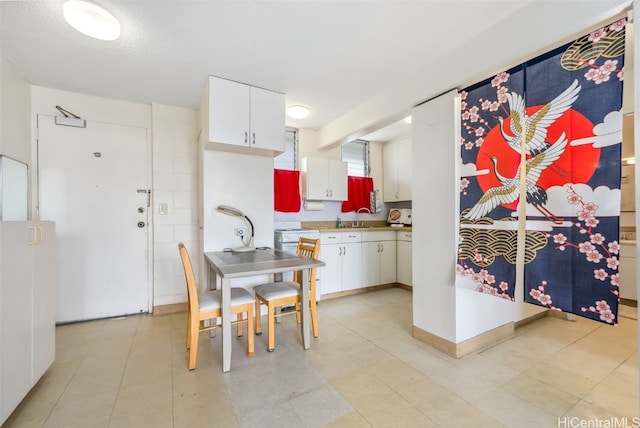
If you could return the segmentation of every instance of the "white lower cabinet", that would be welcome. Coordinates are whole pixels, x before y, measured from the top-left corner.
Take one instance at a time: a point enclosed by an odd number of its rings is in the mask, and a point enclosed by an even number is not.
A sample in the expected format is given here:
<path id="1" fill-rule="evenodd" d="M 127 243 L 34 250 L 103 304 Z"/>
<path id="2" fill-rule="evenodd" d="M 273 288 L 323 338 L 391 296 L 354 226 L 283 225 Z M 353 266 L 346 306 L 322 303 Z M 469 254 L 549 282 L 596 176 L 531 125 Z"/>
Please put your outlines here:
<path id="1" fill-rule="evenodd" d="M 637 276 L 636 269 L 636 244 L 635 243 L 621 243 L 619 267 L 619 288 L 620 298 L 632 300 L 637 300 L 636 280 Z"/>
<path id="2" fill-rule="evenodd" d="M 322 295 L 326 294 L 350 290 L 361 287 L 361 232 L 331 232 L 329 233 L 321 233 L 321 250 L 320 259 L 326 264 L 322 269 Z"/>
<path id="3" fill-rule="evenodd" d="M 392 283 L 396 282 L 396 233 L 393 231 L 367 231 L 362 233 L 362 284 L 364 287 L 376 285 Z"/>
<path id="4" fill-rule="evenodd" d="M 57 293 L 57 275 L 55 245 L 55 227 L 53 222 L 16 222 L 0 222 L 0 425 L 4 422 L 52 363 L 55 357 L 55 321 Z"/>
<path id="5" fill-rule="evenodd" d="M 397 231 L 397 282 L 401 284 L 412 286 L 412 232 L 404 231 Z"/>

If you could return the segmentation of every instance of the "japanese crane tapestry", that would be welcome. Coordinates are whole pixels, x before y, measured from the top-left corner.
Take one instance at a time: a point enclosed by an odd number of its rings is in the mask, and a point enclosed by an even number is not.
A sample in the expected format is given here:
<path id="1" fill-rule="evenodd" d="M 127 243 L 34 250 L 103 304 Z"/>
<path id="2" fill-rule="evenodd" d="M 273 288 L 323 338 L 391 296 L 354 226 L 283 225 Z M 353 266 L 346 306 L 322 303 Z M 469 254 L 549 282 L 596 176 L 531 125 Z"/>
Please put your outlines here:
<path id="1" fill-rule="evenodd" d="M 624 71 L 625 19 L 597 30 L 566 45 L 461 91 L 461 113 L 460 220 L 456 275 L 456 285 L 511 300 L 523 295 L 526 302 L 579 315 L 611 324 L 617 324 L 620 194 L 622 123 L 622 92 Z M 524 290 L 516 291 L 516 265 L 524 264 Z"/>

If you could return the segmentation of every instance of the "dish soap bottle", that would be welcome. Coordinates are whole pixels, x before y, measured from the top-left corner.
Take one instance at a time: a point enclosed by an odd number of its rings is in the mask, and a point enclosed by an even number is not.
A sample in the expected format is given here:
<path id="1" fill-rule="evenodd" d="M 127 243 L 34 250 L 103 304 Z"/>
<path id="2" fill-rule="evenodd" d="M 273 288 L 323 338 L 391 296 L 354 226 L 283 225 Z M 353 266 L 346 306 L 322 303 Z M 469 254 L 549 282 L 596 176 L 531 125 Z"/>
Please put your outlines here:
<path id="1" fill-rule="evenodd" d="M 341 228 L 342 226 L 341 218 L 338 215 L 336 223 L 336 228 Z"/>

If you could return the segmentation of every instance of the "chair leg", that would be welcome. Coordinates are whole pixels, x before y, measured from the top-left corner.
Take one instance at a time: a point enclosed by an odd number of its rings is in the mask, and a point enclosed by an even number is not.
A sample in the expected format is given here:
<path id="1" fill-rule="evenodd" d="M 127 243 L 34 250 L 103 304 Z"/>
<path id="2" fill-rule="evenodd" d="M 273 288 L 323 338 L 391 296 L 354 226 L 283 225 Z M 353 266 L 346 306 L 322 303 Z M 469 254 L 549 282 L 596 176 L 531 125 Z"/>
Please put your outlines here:
<path id="1" fill-rule="evenodd" d="M 254 315 L 255 319 L 255 333 L 256 335 L 260 335 L 262 334 L 261 323 L 261 302 L 256 297 L 255 306 L 255 311 Z"/>
<path id="2" fill-rule="evenodd" d="M 190 339 L 189 360 L 189 370 L 194 370 L 196 366 L 196 360 L 198 347 L 199 335 L 199 321 L 195 321 L 190 324 Z"/>
<path id="3" fill-rule="evenodd" d="M 317 338 L 319 334 L 318 329 L 317 307 L 317 303 L 316 303 L 315 299 L 311 299 L 310 304 L 310 310 L 313 336 Z"/>
<path id="4" fill-rule="evenodd" d="M 274 351 L 275 347 L 275 308 L 270 305 L 266 305 L 268 306 L 268 346 L 267 350 L 270 352 Z"/>
<path id="5" fill-rule="evenodd" d="M 296 317 L 297 324 L 301 324 L 301 308 L 300 303 L 296 303 L 295 305 Z"/>
<path id="6" fill-rule="evenodd" d="M 247 341 L 248 351 L 247 356 L 254 356 L 254 322 L 253 305 L 249 304 L 247 307 Z"/>
<path id="7" fill-rule="evenodd" d="M 243 335 L 244 313 L 241 312 L 237 314 L 237 337 L 242 337 Z"/>

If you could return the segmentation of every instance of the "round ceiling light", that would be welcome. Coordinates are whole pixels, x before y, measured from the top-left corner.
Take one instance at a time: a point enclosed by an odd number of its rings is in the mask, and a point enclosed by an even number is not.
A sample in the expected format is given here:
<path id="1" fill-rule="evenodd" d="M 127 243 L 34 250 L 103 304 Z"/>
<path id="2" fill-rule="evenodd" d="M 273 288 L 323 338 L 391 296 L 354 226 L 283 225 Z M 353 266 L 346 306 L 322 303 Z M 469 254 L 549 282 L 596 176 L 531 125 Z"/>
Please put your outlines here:
<path id="1" fill-rule="evenodd" d="M 310 111 L 308 107 L 301 105 L 292 105 L 287 108 L 287 112 L 288 116 L 294 119 L 304 119 L 309 116 Z"/>
<path id="2" fill-rule="evenodd" d="M 73 28 L 82 33 L 91 37 L 102 40 L 114 40 L 120 38 L 120 25 L 117 19 L 109 12 L 96 4 L 81 0 L 67 0 L 63 6 L 63 15 L 65 19 Z"/>

